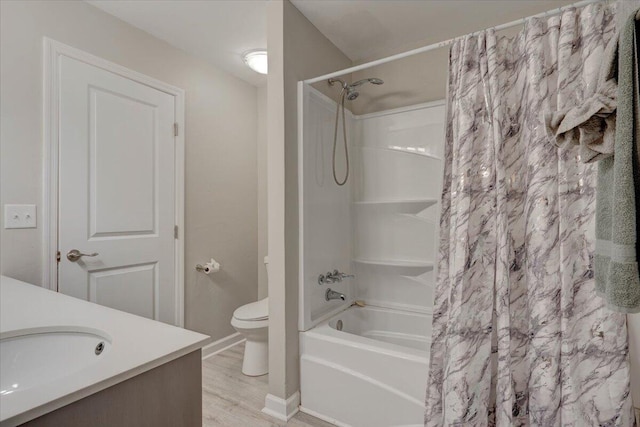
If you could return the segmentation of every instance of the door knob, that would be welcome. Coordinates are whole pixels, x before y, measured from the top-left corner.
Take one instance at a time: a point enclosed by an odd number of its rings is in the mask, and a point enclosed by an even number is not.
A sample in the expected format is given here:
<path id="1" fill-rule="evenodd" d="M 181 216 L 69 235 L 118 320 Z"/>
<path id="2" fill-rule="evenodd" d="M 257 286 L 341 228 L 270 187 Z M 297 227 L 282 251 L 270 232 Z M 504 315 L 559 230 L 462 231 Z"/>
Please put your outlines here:
<path id="1" fill-rule="evenodd" d="M 90 257 L 94 257 L 98 255 L 100 255 L 99 254 L 95 252 L 90 254 L 85 254 L 76 249 L 73 249 L 68 252 L 66 256 L 68 260 L 72 262 L 76 262 L 81 258 L 84 256 Z"/>

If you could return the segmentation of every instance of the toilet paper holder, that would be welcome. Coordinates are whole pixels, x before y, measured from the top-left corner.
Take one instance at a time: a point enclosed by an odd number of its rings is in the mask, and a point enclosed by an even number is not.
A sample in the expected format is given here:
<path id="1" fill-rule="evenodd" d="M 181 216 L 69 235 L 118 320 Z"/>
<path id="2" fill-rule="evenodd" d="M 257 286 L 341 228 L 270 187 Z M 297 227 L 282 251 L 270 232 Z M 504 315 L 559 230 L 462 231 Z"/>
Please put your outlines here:
<path id="1" fill-rule="evenodd" d="M 196 271 L 201 272 L 208 275 L 208 274 L 213 273 L 220 271 L 221 265 L 216 261 L 212 258 L 211 259 L 211 260 L 203 265 L 199 264 L 198 263 L 195 267 Z"/>

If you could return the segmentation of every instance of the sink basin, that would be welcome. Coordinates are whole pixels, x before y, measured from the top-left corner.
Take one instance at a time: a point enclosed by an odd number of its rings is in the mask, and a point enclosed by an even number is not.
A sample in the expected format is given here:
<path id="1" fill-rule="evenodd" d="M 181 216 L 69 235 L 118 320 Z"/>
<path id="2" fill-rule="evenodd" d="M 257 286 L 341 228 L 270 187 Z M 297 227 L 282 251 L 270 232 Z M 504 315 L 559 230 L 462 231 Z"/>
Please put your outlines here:
<path id="1" fill-rule="evenodd" d="M 24 331 L 15 331 L 0 335 L 0 398 L 29 388 L 43 385 L 68 376 L 89 366 L 99 362 L 105 358 L 109 351 L 111 343 L 106 334 L 62 328 L 49 328 Z"/>

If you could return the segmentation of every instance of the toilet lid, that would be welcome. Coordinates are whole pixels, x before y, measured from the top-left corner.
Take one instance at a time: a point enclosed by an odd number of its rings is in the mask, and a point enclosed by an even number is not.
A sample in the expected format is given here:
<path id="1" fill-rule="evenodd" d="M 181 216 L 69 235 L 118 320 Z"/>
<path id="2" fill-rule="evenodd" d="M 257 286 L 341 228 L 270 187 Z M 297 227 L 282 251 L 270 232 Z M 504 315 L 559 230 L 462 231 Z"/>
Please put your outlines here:
<path id="1" fill-rule="evenodd" d="M 268 298 L 264 298 L 264 299 L 251 303 L 242 306 L 235 310 L 233 314 L 233 317 L 239 320 L 263 320 L 268 319 Z"/>

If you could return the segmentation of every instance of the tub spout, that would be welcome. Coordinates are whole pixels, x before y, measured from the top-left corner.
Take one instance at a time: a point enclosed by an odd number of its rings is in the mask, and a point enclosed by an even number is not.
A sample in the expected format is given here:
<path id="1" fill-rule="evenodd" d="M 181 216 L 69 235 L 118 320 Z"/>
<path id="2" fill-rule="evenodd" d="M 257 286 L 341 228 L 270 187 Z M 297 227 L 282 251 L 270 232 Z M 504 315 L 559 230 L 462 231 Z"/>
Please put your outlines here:
<path id="1" fill-rule="evenodd" d="M 328 288 L 325 294 L 325 297 L 326 301 L 340 299 L 344 302 L 346 300 L 346 296 L 344 294 L 331 290 L 333 289 Z"/>

